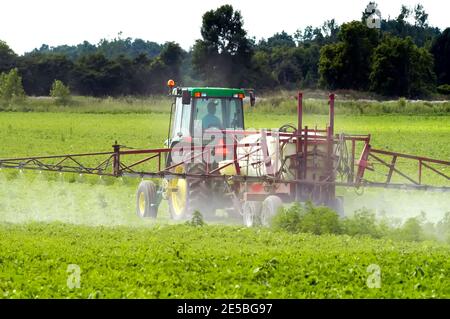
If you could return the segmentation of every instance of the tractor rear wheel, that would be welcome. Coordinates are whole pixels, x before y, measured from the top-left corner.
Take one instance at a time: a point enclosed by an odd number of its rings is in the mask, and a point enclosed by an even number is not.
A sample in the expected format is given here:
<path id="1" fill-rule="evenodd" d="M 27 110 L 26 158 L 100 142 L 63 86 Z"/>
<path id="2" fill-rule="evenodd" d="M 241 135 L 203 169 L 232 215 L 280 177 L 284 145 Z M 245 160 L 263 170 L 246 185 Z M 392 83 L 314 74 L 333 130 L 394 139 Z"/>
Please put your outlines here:
<path id="1" fill-rule="evenodd" d="M 151 181 L 142 181 L 139 185 L 137 192 L 136 201 L 137 199 L 136 206 L 136 211 L 137 215 L 141 218 L 156 218 L 158 206 L 156 201 L 157 197 L 155 184 Z"/>
<path id="2" fill-rule="evenodd" d="M 282 201 L 279 197 L 274 195 L 270 195 L 262 202 L 261 217 L 261 222 L 262 226 L 268 227 L 271 226 L 272 220 L 273 218 L 277 213 L 280 207 L 282 207 Z"/>
<path id="3" fill-rule="evenodd" d="M 212 203 L 211 202 L 211 191 L 205 179 L 189 177 L 185 178 L 180 178 L 176 177 L 169 181 L 169 190 L 168 194 L 170 215 L 172 219 L 176 220 L 191 219 L 193 212 L 197 210 L 204 216 L 210 216 Z M 205 173 L 205 165 L 202 163 L 195 163 L 191 164 L 181 165 L 175 168 L 175 173 L 182 174 L 187 174 L 200 175 Z"/>

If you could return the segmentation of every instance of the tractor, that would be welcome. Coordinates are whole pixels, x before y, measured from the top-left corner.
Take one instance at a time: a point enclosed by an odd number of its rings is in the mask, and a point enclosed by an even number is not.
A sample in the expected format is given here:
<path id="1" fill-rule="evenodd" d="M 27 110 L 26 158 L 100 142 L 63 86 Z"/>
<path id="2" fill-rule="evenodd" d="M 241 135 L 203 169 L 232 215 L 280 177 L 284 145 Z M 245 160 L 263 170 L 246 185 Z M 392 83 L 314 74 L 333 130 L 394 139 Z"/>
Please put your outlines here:
<path id="1" fill-rule="evenodd" d="M 297 106 L 296 125 L 286 124 L 276 129 L 245 130 L 244 122 L 244 101 L 250 100 L 250 107 L 255 107 L 255 90 L 205 87 L 176 87 L 173 80 L 168 80 L 169 94 L 173 100 L 170 110 L 170 125 L 164 147 L 155 149 L 130 149 L 115 142 L 112 151 L 102 152 L 0 159 L 0 167 L 119 177 L 124 176 L 141 178 L 136 197 L 136 214 L 143 218 L 156 218 L 161 201 L 167 199 L 171 218 L 175 220 L 185 220 L 191 218 L 197 210 L 207 219 L 214 220 L 218 211 L 225 211 L 229 217 L 239 218 L 247 227 L 258 225 L 268 226 L 283 203 L 311 201 L 315 204 L 329 206 L 344 217 L 343 198 L 336 196 L 336 187 L 356 188 L 373 187 L 448 192 L 450 177 L 446 174 L 450 161 L 441 160 L 372 148 L 370 135 L 336 134 L 334 129 L 335 111 L 335 94 L 329 94 L 329 119 L 325 128 L 303 126 L 303 95 L 300 91 L 296 96 Z M 424 170 L 443 181 L 443 185 L 429 185 L 423 183 Z M 413 177 L 411 167 L 418 167 Z M 99 164 L 92 165 L 94 158 Z"/>

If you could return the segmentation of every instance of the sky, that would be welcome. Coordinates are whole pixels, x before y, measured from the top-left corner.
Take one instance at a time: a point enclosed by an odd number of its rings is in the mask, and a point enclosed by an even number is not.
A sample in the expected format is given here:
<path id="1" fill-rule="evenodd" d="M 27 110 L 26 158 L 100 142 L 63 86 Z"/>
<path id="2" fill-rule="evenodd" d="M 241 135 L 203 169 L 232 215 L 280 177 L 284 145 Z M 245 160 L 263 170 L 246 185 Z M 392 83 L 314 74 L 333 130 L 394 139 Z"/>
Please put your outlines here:
<path id="1" fill-rule="evenodd" d="M 0 4 L 0 40 L 4 41 L 19 55 L 45 44 L 55 46 L 64 44 L 73 45 L 86 40 L 96 45 L 102 38 L 113 39 L 121 32 L 121 37 L 139 38 L 160 43 L 171 41 L 177 42 L 185 49 L 189 49 L 196 39 L 201 38 L 200 31 L 202 16 L 208 10 L 215 9 L 224 4 L 230 4 L 242 13 L 244 20 L 244 27 L 250 36 L 258 39 L 267 38 L 278 32 L 285 31 L 292 34 L 299 28 L 304 28 L 308 25 L 319 26 L 326 20 L 334 18 L 339 24 L 353 20 L 359 20 L 369 0 L 295 0 L 274 0 L 270 1 L 260 0 L 172 0 L 168 1 L 130 0 L 2 0 Z M 383 18 L 398 16 L 402 4 L 412 7 L 420 2 L 428 13 L 430 25 L 444 29 L 450 26 L 448 15 L 450 11 L 450 0 L 377 0 Z"/>

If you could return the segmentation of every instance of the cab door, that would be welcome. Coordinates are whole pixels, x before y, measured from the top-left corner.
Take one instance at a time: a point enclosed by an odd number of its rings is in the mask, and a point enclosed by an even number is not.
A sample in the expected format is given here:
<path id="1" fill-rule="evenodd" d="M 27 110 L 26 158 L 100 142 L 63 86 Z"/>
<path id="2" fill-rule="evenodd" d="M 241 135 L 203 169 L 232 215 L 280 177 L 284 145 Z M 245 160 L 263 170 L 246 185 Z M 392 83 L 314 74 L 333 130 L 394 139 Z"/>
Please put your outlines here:
<path id="1" fill-rule="evenodd" d="M 191 104 L 182 104 L 182 99 L 177 97 L 176 102 L 174 116 L 173 121 L 171 127 L 171 144 L 180 140 L 184 137 L 190 137 L 191 116 L 191 112 L 192 108 Z"/>

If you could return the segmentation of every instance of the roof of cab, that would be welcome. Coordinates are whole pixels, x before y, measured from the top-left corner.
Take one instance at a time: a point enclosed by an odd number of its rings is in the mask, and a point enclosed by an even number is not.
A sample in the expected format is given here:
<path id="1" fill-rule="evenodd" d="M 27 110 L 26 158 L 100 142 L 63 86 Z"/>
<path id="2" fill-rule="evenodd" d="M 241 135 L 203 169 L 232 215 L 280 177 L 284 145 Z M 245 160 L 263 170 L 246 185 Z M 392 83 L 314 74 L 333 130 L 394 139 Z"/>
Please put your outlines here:
<path id="1" fill-rule="evenodd" d="M 245 94 L 245 90 L 242 89 L 228 88 L 206 87 L 191 87 L 187 88 L 184 89 L 186 89 L 190 92 L 193 97 L 194 93 L 199 93 L 206 94 L 206 96 L 215 97 L 232 97 L 236 94 Z"/>

